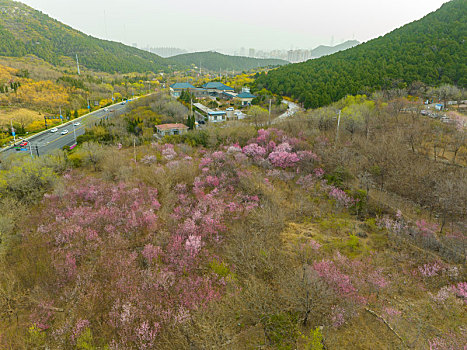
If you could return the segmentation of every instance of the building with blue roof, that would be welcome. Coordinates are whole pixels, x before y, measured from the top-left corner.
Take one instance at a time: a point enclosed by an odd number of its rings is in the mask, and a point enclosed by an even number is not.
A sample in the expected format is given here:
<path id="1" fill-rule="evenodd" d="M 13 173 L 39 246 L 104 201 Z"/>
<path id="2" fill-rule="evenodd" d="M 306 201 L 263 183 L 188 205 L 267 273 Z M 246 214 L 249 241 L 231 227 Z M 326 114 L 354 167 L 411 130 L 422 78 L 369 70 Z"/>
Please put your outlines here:
<path id="1" fill-rule="evenodd" d="M 234 98 L 241 101 L 242 106 L 247 106 L 251 105 L 253 99 L 257 97 L 256 96 L 252 94 L 251 95 L 250 89 L 245 87 L 241 90 L 243 91 Z"/>
<path id="2" fill-rule="evenodd" d="M 235 91 L 234 88 L 228 86 L 220 82 L 209 82 L 205 84 L 202 87 L 206 89 L 210 89 L 222 91 Z"/>
<path id="3" fill-rule="evenodd" d="M 172 97 L 179 98 L 181 95 L 182 91 L 186 90 L 187 91 L 195 95 L 195 97 L 199 98 L 200 97 L 204 97 L 208 96 L 208 91 L 205 89 L 201 88 L 197 88 L 191 84 L 186 82 L 187 83 L 176 83 L 170 86 L 170 94 Z"/>

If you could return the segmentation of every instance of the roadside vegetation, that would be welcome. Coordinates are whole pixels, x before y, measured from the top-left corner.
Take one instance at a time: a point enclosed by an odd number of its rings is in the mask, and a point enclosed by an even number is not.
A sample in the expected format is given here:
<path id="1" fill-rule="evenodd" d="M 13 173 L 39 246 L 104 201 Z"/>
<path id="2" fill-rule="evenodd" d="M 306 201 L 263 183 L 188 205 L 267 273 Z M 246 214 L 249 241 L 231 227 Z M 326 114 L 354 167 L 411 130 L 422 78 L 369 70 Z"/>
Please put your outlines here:
<path id="1" fill-rule="evenodd" d="M 138 75 L 134 74 L 124 75 L 113 75 L 82 70 L 82 75 L 68 72 L 64 67 L 59 68 L 51 66 L 43 61 L 31 57 L 22 60 L 0 59 L 0 147 L 7 144 L 13 140 L 10 126 L 14 127 L 17 137 L 25 137 L 32 133 L 44 130 L 45 126 L 44 116 L 53 116 L 57 119 L 47 119 L 47 126 L 51 127 L 61 123 L 59 116 L 62 111 L 63 120 L 70 120 L 85 114 L 92 110 L 113 104 L 112 96 L 115 102 L 130 98 L 135 95 L 145 94 L 158 88 L 162 77 L 151 74 Z"/>
<path id="2" fill-rule="evenodd" d="M 260 347 L 266 349 L 463 349 L 466 337 L 467 278 L 465 268 L 466 218 L 466 149 L 463 140 L 466 125 L 443 123 L 400 108 L 401 99 L 377 95 L 348 97 L 329 107 L 303 113 L 270 128 L 242 122 L 196 130 L 182 136 L 171 136 L 157 142 L 146 135 L 154 122 L 186 117 L 186 108 L 161 95 L 154 95 L 145 103 L 138 101 L 126 116 L 91 129 L 72 152 L 59 151 L 47 158 L 2 159 L 0 174 L 0 344 L 6 348 L 95 349 L 248 349 Z M 338 110 L 342 110 L 341 128 L 336 138 Z M 98 139 L 99 131 L 112 137 Z"/>

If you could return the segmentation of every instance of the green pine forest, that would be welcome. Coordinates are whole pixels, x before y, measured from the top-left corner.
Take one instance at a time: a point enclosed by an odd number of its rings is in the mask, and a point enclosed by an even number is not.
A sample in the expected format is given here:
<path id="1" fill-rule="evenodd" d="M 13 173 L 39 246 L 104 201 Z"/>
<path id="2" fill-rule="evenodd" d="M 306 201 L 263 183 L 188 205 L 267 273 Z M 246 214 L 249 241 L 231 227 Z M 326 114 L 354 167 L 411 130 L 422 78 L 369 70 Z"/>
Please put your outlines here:
<path id="1" fill-rule="evenodd" d="M 52 18 L 21 3 L 8 0 L 0 0 L 0 56 L 21 57 L 30 54 L 34 55 L 54 65 L 64 65 L 66 60 L 75 59 L 75 54 L 79 55 L 80 64 L 94 70 L 112 73 L 120 73 L 158 71 L 167 71 L 171 62 L 154 54 L 115 42 L 98 39 L 80 32 Z"/>
<path id="2" fill-rule="evenodd" d="M 307 108 L 315 108 L 329 104 L 342 98 L 349 94 L 369 94 L 376 90 L 403 88 L 415 82 L 421 82 L 427 85 L 434 86 L 446 83 L 467 88 L 467 0 L 452 0 L 436 11 L 419 20 L 399 28 L 388 34 L 348 50 L 314 60 L 285 66 L 265 74 L 261 73 L 256 81 L 256 89 L 266 88 L 274 93 L 289 96 L 301 102 Z"/>
<path id="3" fill-rule="evenodd" d="M 61 66 L 73 64 L 77 53 L 81 65 L 92 70 L 111 73 L 152 72 L 164 71 L 168 72 L 174 69 L 182 69 L 201 64 L 204 69 L 212 71 L 226 70 L 239 72 L 261 67 L 285 65 L 287 61 L 275 59 L 260 59 L 222 55 L 216 52 L 205 52 L 181 55 L 171 58 L 163 58 L 155 54 L 119 43 L 95 38 L 78 31 L 38 11 L 19 2 L 8 0 L 0 0 L 0 56 L 17 57 L 22 57 L 26 55 L 34 55 L 55 66 Z"/>

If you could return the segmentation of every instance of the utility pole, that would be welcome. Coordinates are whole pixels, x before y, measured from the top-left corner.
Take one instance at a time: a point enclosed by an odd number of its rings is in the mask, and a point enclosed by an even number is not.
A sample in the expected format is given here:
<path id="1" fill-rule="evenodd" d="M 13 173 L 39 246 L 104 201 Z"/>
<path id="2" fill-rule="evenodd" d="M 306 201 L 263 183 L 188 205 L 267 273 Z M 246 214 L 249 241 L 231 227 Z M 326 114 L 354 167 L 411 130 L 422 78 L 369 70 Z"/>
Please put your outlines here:
<path id="1" fill-rule="evenodd" d="M 77 70 L 79 76 L 80 74 L 80 70 L 78 56 L 76 53 Z"/>
<path id="2" fill-rule="evenodd" d="M 13 127 L 12 120 L 10 120 L 11 127 L 12 133 L 13 138 L 14 136 L 14 143 L 16 143 L 15 131 Z"/>
<path id="3" fill-rule="evenodd" d="M 336 133 L 336 137 L 335 144 L 337 148 L 338 137 L 339 135 L 340 120 L 341 118 L 341 110 L 339 110 L 338 122 L 337 127 Z"/>
<path id="4" fill-rule="evenodd" d="M 271 124 L 271 104 L 272 100 L 270 98 L 269 103 L 269 110 L 268 123 L 269 127 Z"/>
<path id="5" fill-rule="evenodd" d="M 75 124 L 73 121 L 73 131 L 74 135 L 75 143 L 77 143 L 77 140 L 75 128 Z"/>
<path id="6" fill-rule="evenodd" d="M 136 156 L 136 140 L 134 137 L 134 159 L 135 163 L 137 163 Z"/>
<path id="7" fill-rule="evenodd" d="M 31 158 L 34 159 L 34 157 L 32 151 L 32 147 L 31 143 L 29 143 L 29 147 Z"/>

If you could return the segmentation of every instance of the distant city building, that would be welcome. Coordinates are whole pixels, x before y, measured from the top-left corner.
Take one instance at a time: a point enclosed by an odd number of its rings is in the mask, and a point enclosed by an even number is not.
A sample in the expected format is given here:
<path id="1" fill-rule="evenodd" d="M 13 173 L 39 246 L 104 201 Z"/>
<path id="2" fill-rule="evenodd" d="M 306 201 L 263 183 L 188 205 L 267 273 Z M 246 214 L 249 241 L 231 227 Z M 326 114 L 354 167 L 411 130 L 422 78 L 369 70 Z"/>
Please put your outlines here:
<path id="1" fill-rule="evenodd" d="M 286 60 L 293 63 L 302 62 L 311 59 L 317 58 L 350 48 L 359 44 L 359 42 L 355 40 L 350 40 L 335 46 L 319 46 L 311 50 L 309 49 L 278 50 L 265 51 L 259 50 L 252 48 L 249 49 L 249 57 L 262 58 L 269 58 Z M 242 49 L 239 51 L 242 52 Z"/>

